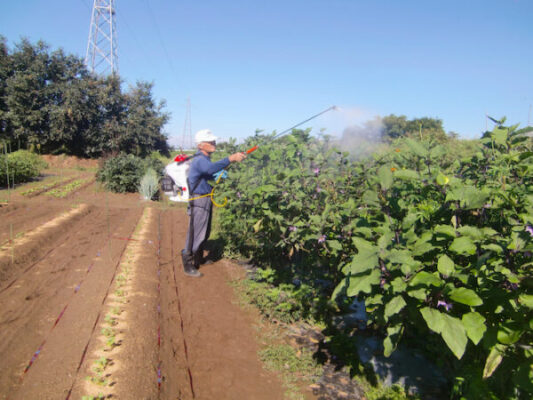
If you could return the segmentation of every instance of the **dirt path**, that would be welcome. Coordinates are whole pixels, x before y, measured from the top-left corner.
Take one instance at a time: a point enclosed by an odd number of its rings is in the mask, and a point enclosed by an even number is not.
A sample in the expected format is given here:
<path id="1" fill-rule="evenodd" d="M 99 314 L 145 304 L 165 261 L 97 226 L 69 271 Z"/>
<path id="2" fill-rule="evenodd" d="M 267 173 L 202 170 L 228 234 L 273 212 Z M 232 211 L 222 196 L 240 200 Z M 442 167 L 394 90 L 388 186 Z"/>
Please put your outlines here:
<path id="1" fill-rule="evenodd" d="M 121 267 L 127 257 L 129 246 L 137 241 L 137 252 L 124 303 L 120 303 L 124 312 L 117 319 L 118 347 L 105 355 L 112 365 L 109 369 L 109 386 L 104 390 L 116 399 L 283 399 L 283 390 L 277 377 L 263 370 L 257 356 L 257 347 L 250 317 L 234 303 L 233 292 L 227 283 L 237 268 L 223 260 L 201 269 L 205 276 L 200 279 L 188 278 L 183 274 L 179 252 L 184 242 L 187 220 L 184 209 L 152 210 L 147 214 L 142 240 L 134 230 L 144 212 L 137 195 L 114 195 L 98 193 L 90 186 L 64 200 L 40 202 L 38 198 L 19 201 L 1 209 L 0 237 L 6 237 L 6 228 L 13 222 L 28 234 L 71 207 L 73 202 L 87 205 L 87 211 L 82 216 L 64 223 L 59 231 L 21 263 L 4 266 L 6 277 L 0 283 L 0 399 L 67 399 L 79 399 L 88 392 L 86 379 L 102 346 L 100 335 L 105 313 L 118 302 L 113 293 Z"/>

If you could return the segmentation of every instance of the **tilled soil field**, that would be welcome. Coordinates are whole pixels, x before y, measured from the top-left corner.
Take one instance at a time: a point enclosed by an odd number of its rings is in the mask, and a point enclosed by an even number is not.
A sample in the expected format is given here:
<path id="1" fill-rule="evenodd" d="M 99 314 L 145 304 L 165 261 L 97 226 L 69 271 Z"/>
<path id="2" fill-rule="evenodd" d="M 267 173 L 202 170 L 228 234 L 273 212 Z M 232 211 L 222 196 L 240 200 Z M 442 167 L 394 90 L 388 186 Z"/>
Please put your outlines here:
<path id="1" fill-rule="evenodd" d="M 9 205 L 0 206 L 0 399 L 80 399 L 84 396 L 124 399 L 283 399 L 280 379 L 263 369 L 258 359 L 251 317 L 237 306 L 227 281 L 242 273 L 239 268 L 223 260 L 202 268 L 202 279 L 188 278 L 183 274 L 180 253 L 184 243 L 188 219 L 184 208 L 174 207 L 165 209 L 141 202 L 137 195 L 114 195 L 97 191 L 92 184 L 61 199 L 46 198 L 41 194 L 29 199 L 14 195 Z"/>

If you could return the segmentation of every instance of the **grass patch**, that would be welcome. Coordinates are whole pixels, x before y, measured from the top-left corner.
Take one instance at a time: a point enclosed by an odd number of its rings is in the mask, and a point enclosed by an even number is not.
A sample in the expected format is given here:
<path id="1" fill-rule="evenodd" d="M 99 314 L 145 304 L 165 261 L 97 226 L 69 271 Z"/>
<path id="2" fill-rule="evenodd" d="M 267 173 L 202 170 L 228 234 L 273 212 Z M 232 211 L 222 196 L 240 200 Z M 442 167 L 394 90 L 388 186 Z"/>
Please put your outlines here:
<path id="1" fill-rule="evenodd" d="M 276 329 L 258 328 L 259 340 L 263 343 L 263 347 L 259 352 L 259 356 L 266 369 L 280 373 L 286 390 L 285 396 L 289 399 L 299 400 L 304 398 L 301 392 L 300 388 L 316 381 L 322 374 L 322 365 L 315 359 L 310 351 L 305 349 L 296 349 L 282 341 L 286 335 L 282 332 L 289 323 L 305 321 L 323 331 L 327 326 L 322 322 L 314 321 L 310 318 L 301 318 L 298 309 L 292 309 L 290 298 L 277 287 L 265 282 L 258 282 L 251 279 L 244 279 L 230 282 L 241 307 L 253 307 L 258 310 L 265 319 L 263 323 L 272 326 L 271 322 L 275 320 L 282 323 L 275 325 Z M 370 366 L 362 365 L 358 360 L 357 350 L 351 337 L 341 334 L 334 334 L 327 339 L 328 349 L 349 368 L 355 381 L 363 390 L 367 400 L 416 400 L 420 397 L 407 394 L 401 385 L 385 386 L 375 375 Z"/>
<path id="2" fill-rule="evenodd" d="M 301 393 L 300 388 L 303 385 L 308 385 L 316 381 L 322 375 L 322 367 L 313 360 L 313 356 L 311 352 L 304 350 L 297 350 L 287 344 L 272 344 L 259 351 L 259 356 L 264 365 L 267 370 L 271 371 L 280 372 L 285 390 L 285 396 L 289 399 L 302 400 L 306 397 Z"/>

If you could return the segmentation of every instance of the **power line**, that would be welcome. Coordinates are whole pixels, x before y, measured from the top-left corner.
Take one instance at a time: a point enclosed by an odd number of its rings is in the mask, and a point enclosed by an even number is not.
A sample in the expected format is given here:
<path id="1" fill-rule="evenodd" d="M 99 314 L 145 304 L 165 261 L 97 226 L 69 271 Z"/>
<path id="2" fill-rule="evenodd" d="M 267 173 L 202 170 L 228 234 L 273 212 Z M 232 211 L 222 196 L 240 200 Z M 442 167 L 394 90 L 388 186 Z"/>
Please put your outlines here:
<path id="1" fill-rule="evenodd" d="M 148 9 L 149 13 L 157 33 L 160 44 L 164 52 L 165 56 L 166 59 L 173 73 L 177 76 L 176 71 L 174 67 L 163 40 L 163 38 L 156 19 L 154 14 L 149 4 L 149 0 L 146 0 L 146 5 Z"/>

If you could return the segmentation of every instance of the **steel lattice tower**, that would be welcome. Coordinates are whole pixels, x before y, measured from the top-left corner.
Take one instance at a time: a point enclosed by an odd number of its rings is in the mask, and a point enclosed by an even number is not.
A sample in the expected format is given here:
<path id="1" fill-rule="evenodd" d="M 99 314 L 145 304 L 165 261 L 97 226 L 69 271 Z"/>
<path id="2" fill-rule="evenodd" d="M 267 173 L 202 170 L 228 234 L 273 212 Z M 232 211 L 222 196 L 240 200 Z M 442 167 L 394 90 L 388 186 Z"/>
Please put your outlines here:
<path id="1" fill-rule="evenodd" d="M 116 32 L 115 13 L 115 0 L 94 0 L 85 61 L 86 66 L 91 72 L 105 75 L 118 73 L 118 62 Z"/>

